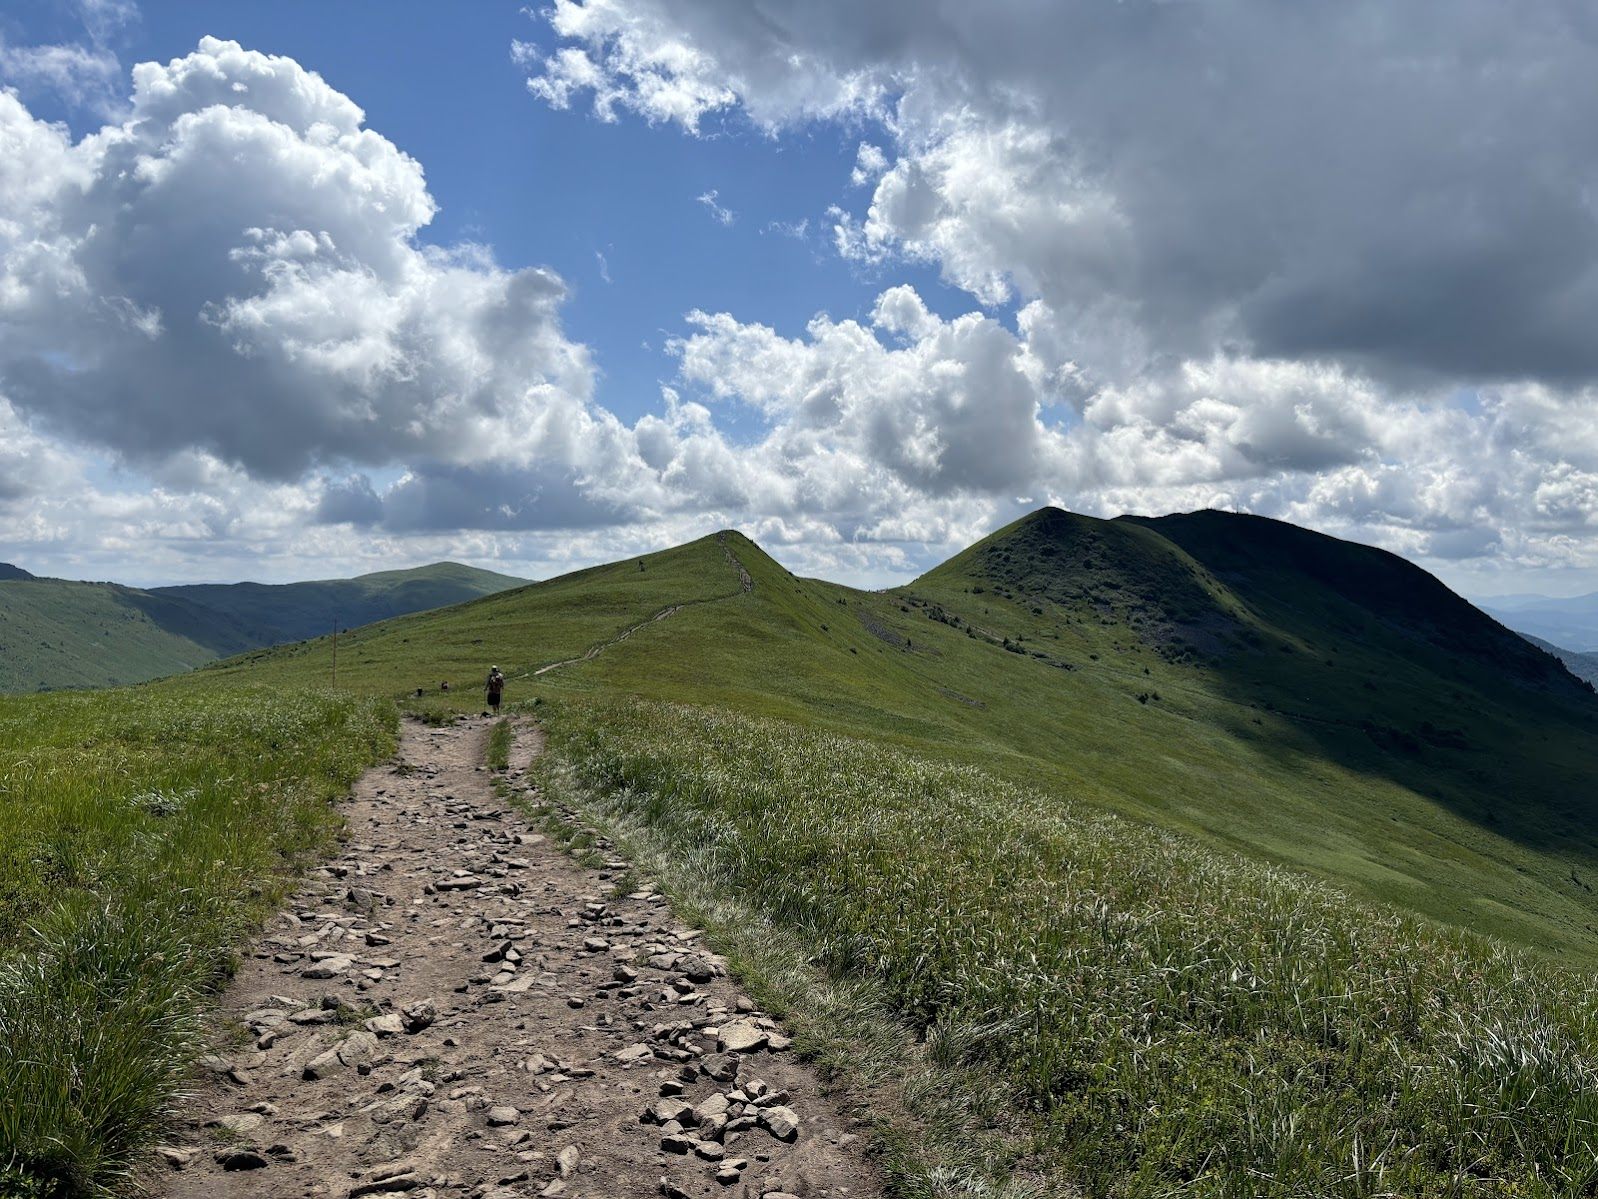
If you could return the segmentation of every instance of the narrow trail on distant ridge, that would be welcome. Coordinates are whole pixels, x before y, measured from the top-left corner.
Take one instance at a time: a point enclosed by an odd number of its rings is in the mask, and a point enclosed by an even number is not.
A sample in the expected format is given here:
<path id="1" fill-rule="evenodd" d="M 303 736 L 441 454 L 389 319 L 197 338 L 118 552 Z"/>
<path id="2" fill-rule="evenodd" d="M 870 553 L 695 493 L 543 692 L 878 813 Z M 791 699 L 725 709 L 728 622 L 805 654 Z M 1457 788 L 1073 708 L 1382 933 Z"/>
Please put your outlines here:
<path id="1" fill-rule="evenodd" d="M 754 586 L 752 577 L 727 543 L 724 531 L 716 535 L 729 562 L 737 571 L 740 577 L 740 590 L 736 593 L 693 602 L 669 606 L 656 613 L 646 620 L 625 630 L 616 637 L 593 646 L 580 656 L 543 666 L 531 672 L 533 677 L 591 660 L 606 650 L 625 641 L 637 631 L 667 618 L 688 607 L 721 602 L 739 595 L 752 593 Z"/>
<path id="2" fill-rule="evenodd" d="M 157 1199 L 290 1199 L 406 1195 L 411 1199 L 599 1199 L 809 1196 L 813 1199 L 875 1199 L 882 1187 L 849 1120 L 822 1096 L 816 1075 L 788 1054 L 789 1038 L 728 980 L 722 959 L 700 946 L 701 932 L 677 924 L 663 896 L 633 877 L 603 836 L 596 843 L 604 865 L 587 869 L 548 842 L 505 797 L 534 796 L 526 770 L 543 745 L 540 730 L 518 722 L 510 771 L 497 776 L 480 765 L 493 721 L 472 716 L 442 730 L 407 720 L 395 759 L 364 774 L 344 806 L 349 836 L 338 859 L 312 872 L 252 947 L 219 1005 L 214 1049 L 142 1184 Z"/>

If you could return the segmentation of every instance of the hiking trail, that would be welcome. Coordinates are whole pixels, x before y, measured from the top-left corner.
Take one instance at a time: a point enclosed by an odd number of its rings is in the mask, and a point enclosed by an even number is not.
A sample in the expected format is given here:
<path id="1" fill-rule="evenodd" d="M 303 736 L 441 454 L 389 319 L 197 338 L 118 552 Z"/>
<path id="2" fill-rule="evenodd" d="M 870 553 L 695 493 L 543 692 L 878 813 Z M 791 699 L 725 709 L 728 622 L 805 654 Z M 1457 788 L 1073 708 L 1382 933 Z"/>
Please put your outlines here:
<path id="1" fill-rule="evenodd" d="M 590 870 L 553 845 L 495 791 L 497 777 L 516 794 L 532 794 L 525 770 L 543 742 L 539 730 L 518 721 L 510 771 L 497 776 L 480 765 L 493 721 L 472 716 L 440 729 L 407 719 L 396 758 L 363 774 L 345 805 L 349 836 L 338 859 L 313 871 L 251 947 L 219 1006 L 215 1045 L 142 1185 L 160 1199 L 406 1196 L 417 1199 L 759 1196 L 855 1199 L 880 1195 L 882 1182 L 864 1158 L 858 1125 L 822 1096 L 816 1076 L 788 1052 L 789 1038 L 727 979 L 723 961 L 614 855 Z"/>
<path id="2" fill-rule="evenodd" d="M 740 579 L 740 591 L 734 594 L 669 606 L 636 625 L 629 627 L 614 638 L 591 647 L 583 654 L 577 657 L 545 665 L 531 672 L 533 677 L 591 660 L 606 650 L 625 641 L 640 629 L 676 614 L 684 608 L 698 604 L 717 603 L 740 595 L 751 594 L 754 588 L 752 577 L 727 543 L 725 532 L 716 534 L 728 561 L 738 572 Z"/>

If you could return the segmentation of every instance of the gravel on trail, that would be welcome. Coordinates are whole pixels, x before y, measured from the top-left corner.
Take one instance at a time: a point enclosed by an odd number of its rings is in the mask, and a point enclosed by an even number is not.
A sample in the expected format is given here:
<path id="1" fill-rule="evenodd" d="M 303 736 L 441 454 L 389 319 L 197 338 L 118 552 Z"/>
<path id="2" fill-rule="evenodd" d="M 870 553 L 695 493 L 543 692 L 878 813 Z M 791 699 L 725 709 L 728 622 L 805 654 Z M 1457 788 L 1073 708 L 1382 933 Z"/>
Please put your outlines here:
<path id="1" fill-rule="evenodd" d="M 548 841 L 499 796 L 481 760 L 492 721 L 474 717 L 442 729 L 407 720 L 396 759 L 363 775 L 346 804 L 348 834 L 340 859 L 314 871 L 254 944 L 220 1003 L 217 1040 L 143 1186 L 161 1199 L 405 1196 L 409 1199 L 494 1199 L 712 1195 L 863 1199 L 881 1194 L 881 1179 L 864 1156 L 860 1127 L 821 1094 L 816 1076 L 788 1051 L 789 1037 L 732 984 L 719 957 L 702 946 L 700 931 L 677 924 L 664 898 L 647 887 L 617 894 L 628 864 L 610 857 L 603 869 L 586 869 Z M 525 793 L 527 764 L 542 742 L 537 730 L 522 726 L 505 783 Z"/>

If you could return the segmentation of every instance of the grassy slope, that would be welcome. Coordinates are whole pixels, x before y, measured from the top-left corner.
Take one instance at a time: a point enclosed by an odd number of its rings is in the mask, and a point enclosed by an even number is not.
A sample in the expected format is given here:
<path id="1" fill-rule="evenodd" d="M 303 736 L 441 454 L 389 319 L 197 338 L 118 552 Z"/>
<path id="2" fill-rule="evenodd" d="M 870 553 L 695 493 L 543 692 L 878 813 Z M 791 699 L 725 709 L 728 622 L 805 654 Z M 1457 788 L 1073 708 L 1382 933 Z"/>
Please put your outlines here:
<path id="1" fill-rule="evenodd" d="M 698 603 L 738 593 L 739 582 L 718 541 L 710 536 L 667 553 L 601 566 L 484 597 L 446 609 L 401 616 L 338 638 L 338 685 L 403 699 L 423 687 L 432 705 L 472 704 L 490 664 L 498 664 L 508 677 L 506 702 L 515 702 L 543 683 L 532 675 L 539 667 L 577 656 L 671 606 Z M 191 681 L 200 689 L 235 680 L 260 681 L 287 686 L 332 680 L 332 636 L 321 636 L 310 641 L 253 652 L 232 661 L 209 666 Z M 448 698 L 436 694 L 440 683 L 448 680 L 454 689 Z"/>
<path id="2" fill-rule="evenodd" d="M 1270 567 L 1250 574 L 1221 559 L 1213 570 L 1148 526 L 1070 518 L 1071 530 L 1039 538 L 1038 520 L 1029 519 L 962 554 L 908 589 L 995 626 L 1033 651 L 1078 665 L 1060 694 L 1073 713 L 1073 736 L 1092 747 L 1050 756 L 1089 762 L 1109 804 L 1320 875 L 1444 920 L 1594 960 L 1598 909 L 1585 885 L 1598 863 L 1591 781 L 1597 706 L 1542 657 L 1518 658 L 1518 639 L 1470 613 L 1448 613 L 1442 627 L 1494 640 L 1482 658 L 1411 635 L 1287 566 L 1284 547 L 1271 546 Z M 1380 552 L 1322 538 L 1315 551 L 1354 558 L 1337 564 L 1336 577 L 1370 589 L 1361 572 L 1387 567 Z M 1056 562 L 1092 564 L 1047 571 L 1026 546 L 1061 545 Z M 1207 560 L 1219 560 L 1214 529 L 1185 539 Z M 1404 564 L 1420 578 L 1400 578 L 1397 606 L 1430 579 Z M 1094 684 L 1119 692 L 1101 707 L 1089 698 Z M 1504 685 L 1510 671 L 1535 677 L 1535 685 Z M 1160 695 L 1128 710 L 1126 698 Z M 1276 526 L 1237 539 L 1280 534 Z M 993 576 L 1010 578 L 994 593 Z"/>
<path id="3" fill-rule="evenodd" d="M 1163 652 L 1138 641 L 1121 600 L 1050 601 L 993 580 L 992 544 L 1015 546 L 1016 530 L 1003 531 L 898 593 L 867 593 L 791 575 L 739 534 L 727 537 L 756 583 L 746 596 L 714 537 L 662 554 L 594 569 L 451 609 L 395 620 L 340 640 L 340 684 L 404 697 L 424 686 L 429 706 L 478 703 L 477 681 L 492 660 L 510 674 L 509 700 L 619 694 L 723 705 L 903 744 L 1299 868 L 1439 919 L 1587 961 L 1598 960 L 1598 904 L 1587 887 L 1598 875 L 1598 843 L 1587 807 L 1598 743 L 1581 709 L 1535 688 L 1497 688 L 1492 669 L 1449 678 L 1390 657 L 1398 643 L 1361 648 L 1359 636 L 1342 637 L 1330 669 L 1279 611 L 1263 616 L 1148 528 L 1096 520 L 1083 528 L 1119 546 L 1089 583 L 1103 597 L 1152 582 L 1169 601 L 1164 624 L 1213 625 L 1205 605 L 1233 614 L 1269 648 L 1239 650 L 1225 672 L 1195 648 L 1192 628 Z M 290 683 L 331 673 L 329 637 L 202 671 Z M 575 656 L 681 601 L 692 605 L 591 661 L 534 677 L 535 668 Z M 437 695 L 441 679 L 469 681 L 463 698 Z M 1439 685 L 1462 697 L 1435 711 Z M 1377 741 L 1359 723 L 1374 718 Z M 1413 735 L 1414 750 L 1390 740 Z M 1458 733 L 1472 748 L 1448 747 Z"/>
<path id="4" fill-rule="evenodd" d="M 84 583 L 42 580 L 0 582 L 0 694 L 66 688 L 116 686 L 188 670 L 221 656 L 239 653 L 254 643 L 244 629 L 188 601 L 106 583 Z"/>
<path id="5" fill-rule="evenodd" d="M 412 570 L 376 573 L 355 579 L 283 585 L 252 584 L 185 586 L 140 590 L 107 583 L 83 583 L 60 580 L 0 581 L 0 694 L 56 689 L 125 685 L 174 674 L 260 646 L 299 639 L 330 630 L 335 614 L 346 627 L 447 605 L 522 584 L 522 580 L 449 563 Z"/>

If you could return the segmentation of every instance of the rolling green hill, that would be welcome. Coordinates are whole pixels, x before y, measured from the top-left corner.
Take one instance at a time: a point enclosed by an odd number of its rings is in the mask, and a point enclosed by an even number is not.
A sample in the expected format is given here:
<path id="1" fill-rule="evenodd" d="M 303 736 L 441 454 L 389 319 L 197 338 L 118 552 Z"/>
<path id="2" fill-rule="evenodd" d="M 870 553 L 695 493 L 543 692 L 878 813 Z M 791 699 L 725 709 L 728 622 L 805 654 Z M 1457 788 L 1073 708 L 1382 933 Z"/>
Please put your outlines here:
<path id="1" fill-rule="evenodd" d="M 795 577 L 736 532 L 365 629 L 340 641 L 340 684 L 406 698 L 421 686 L 435 705 L 479 702 L 475 691 L 437 695 L 438 679 L 477 680 L 493 661 L 511 677 L 507 700 L 622 695 L 720 706 L 879 739 L 987 770 L 1299 869 L 1453 924 L 1598 962 L 1598 904 L 1588 886 L 1598 867 L 1598 699 L 1559 665 L 1399 558 L 1271 521 L 1211 512 L 1156 521 L 1103 521 L 1046 508 L 990 536 L 904 588 L 877 594 Z M 203 672 L 280 682 L 331 677 L 330 637 L 237 658 Z M 575 665 L 538 672 L 602 645 L 637 625 L 625 642 Z M 748 571 L 752 589 L 744 592 L 730 554 Z"/>
<path id="2" fill-rule="evenodd" d="M 1102 521 L 1045 508 L 997 532 L 903 588 L 871 593 L 795 576 L 737 532 L 365 627 L 339 637 L 335 692 L 332 637 L 257 649 L 166 680 L 144 692 L 72 697 L 12 701 L 12 727 L 49 740 L 58 772 L 71 752 L 108 762 L 163 747 L 200 712 L 254 725 L 246 709 L 277 704 L 278 725 L 316 727 L 315 706 L 385 697 L 436 721 L 477 706 L 487 664 L 504 667 L 512 712 L 538 720 L 548 743 L 535 774 L 552 833 L 592 842 L 553 813 L 577 813 L 630 853 L 839 1080 L 891 1115 L 888 1168 L 906 1194 L 1000 1194 L 1017 1177 L 1045 1192 L 1111 1197 L 1285 1195 L 1565 1196 L 1598 1186 L 1598 951 L 1598 697 L 1561 667 L 1398 558 L 1278 523 L 1220 513 Z M 59 882 L 29 865 L 64 861 L 61 819 L 34 819 L 42 843 L 10 850 L 22 890 L 43 911 Z M 96 818 L 114 826 L 151 799 L 112 788 Z M 115 739 L 95 732 L 114 715 L 128 727 Z"/>
<path id="3" fill-rule="evenodd" d="M 255 645 L 270 645 L 317 636 L 332 629 L 335 621 L 341 629 L 351 629 L 395 616 L 461 603 L 472 598 L 522 586 L 528 581 L 447 561 L 411 570 L 378 572 L 347 579 L 314 581 L 281 585 L 250 583 L 170 586 L 153 589 L 156 593 L 200 604 L 251 630 Z"/>
<path id="4" fill-rule="evenodd" d="M 108 583 L 85 583 L 48 579 L 0 582 L 0 694 L 124 685 L 181 672 L 259 644 L 245 629 L 220 614 L 182 599 Z"/>
<path id="5" fill-rule="evenodd" d="M 413 570 L 375 573 L 353 579 L 278 585 L 252 584 L 180 586 L 142 590 L 109 583 L 86 583 L 37 578 L 13 566 L 0 572 L 0 694 L 60 689 L 125 685 L 177 673 L 260 646 L 296 640 L 330 629 L 336 619 L 344 628 L 447 604 L 523 584 L 521 580 L 449 562 Z"/>

